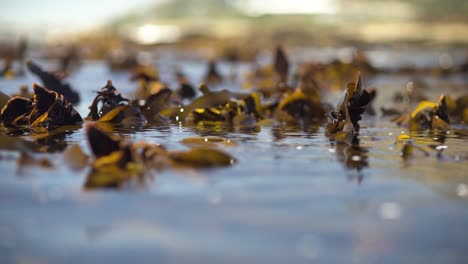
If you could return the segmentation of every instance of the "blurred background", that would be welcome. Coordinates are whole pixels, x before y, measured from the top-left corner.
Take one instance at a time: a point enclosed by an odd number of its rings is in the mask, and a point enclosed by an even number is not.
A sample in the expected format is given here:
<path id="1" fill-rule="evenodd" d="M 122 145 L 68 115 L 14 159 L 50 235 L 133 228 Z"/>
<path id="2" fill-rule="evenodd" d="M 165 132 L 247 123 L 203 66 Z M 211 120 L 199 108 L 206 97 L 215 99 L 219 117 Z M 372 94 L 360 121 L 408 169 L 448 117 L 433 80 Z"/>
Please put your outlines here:
<path id="1" fill-rule="evenodd" d="M 3 53 L 7 53 L 9 46 L 16 45 L 20 39 L 27 39 L 31 47 L 64 45 L 72 43 L 79 44 L 85 57 L 96 58 L 103 57 L 110 48 L 126 46 L 150 47 L 168 45 L 179 47 L 201 48 L 239 46 L 246 48 L 261 48 L 279 44 L 294 46 L 312 45 L 319 46 L 348 45 L 404 44 L 428 45 L 454 45 L 465 46 L 468 42 L 468 2 L 463 0 L 449 0 L 441 1 L 433 0 L 383 1 L 361 0 L 354 1 L 336 0 L 316 0 L 312 1 L 290 0 L 286 1 L 276 0 L 138 0 L 131 1 L 119 0 L 107 0 L 95 1 L 91 0 L 73 1 L 47 0 L 40 1 L 26 0 L 0 0 L 0 41 Z"/>

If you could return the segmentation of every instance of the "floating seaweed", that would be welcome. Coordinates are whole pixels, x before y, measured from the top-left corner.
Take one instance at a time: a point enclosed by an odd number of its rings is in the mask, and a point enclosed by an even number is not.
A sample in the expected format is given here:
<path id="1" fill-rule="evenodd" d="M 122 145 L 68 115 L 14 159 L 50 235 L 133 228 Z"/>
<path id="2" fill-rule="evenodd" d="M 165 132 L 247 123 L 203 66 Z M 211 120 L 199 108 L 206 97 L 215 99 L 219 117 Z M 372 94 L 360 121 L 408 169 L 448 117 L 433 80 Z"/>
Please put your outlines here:
<path id="1" fill-rule="evenodd" d="M 87 179 L 85 186 L 86 188 L 107 187 L 119 187 L 128 182 L 134 180 L 144 180 L 146 173 L 153 169 L 180 168 L 204 168 L 230 166 L 235 162 L 234 158 L 222 151 L 214 148 L 202 147 L 193 148 L 186 151 L 169 151 L 163 146 L 156 144 L 151 144 L 144 142 L 131 142 L 120 136 L 105 131 L 96 123 L 92 123 L 87 125 L 87 138 L 94 157 L 92 164 L 92 170 Z"/>
<path id="2" fill-rule="evenodd" d="M 101 88 L 101 91 L 97 92 L 97 95 L 89 108 L 90 112 L 86 118 L 93 121 L 105 122 L 115 124 L 128 125 L 132 126 L 139 125 L 146 123 L 146 119 L 139 107 L 134 106 L 130 104 L 130 100 L 122 97 L 119 91 L 114 86 L 110 79 L 105 86 Z"/>
<path id="3" fill-rule="evenodd" d="M 449 122 L 447 102 L 445 95 L 441 95 L 438 103 L 433 102 L 429 101 L 424 101 L 420 102 L 416 108 L 409 114 L 405 114 L 394 119 L 397 125 L 402 126 L 408 127 L 412 130 L 416 130 L 423 129 L 421 130 L 429 129 L 440 130 L 445 131 L 449 129 Z"/>
<path id="4" fill-rule="evenodd" d="M 157 93 L 163 89 L 167 89 L 166 85 L 159 81 L 159 74 L 157 70 L 154 66 L 148 65 L 139 65 L 133 69 L 131 73 L 130 80 L 138 82 L 137 91 L 136 89 L 135 95 L 136 99 L 145 99 L 150 96 Z"/>

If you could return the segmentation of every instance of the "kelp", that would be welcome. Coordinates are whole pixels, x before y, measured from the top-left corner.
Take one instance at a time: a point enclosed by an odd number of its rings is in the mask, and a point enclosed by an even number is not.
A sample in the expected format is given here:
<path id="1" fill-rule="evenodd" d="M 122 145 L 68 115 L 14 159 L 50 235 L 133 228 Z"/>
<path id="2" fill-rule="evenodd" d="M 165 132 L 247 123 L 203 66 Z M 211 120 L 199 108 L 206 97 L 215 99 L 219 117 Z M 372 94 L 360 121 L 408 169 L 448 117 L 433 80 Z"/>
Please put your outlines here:
<path id="1" fill-rule="evenodd" d="M 130 100 L 122 97 L 119 91 L 114 86 L 110 79 L 105 86 L 101 88 L 101 91 L 97 92 L 97 95 L 89 108 L 90 112 L 87 117 L 88 120 L 103 122 L 122 125 L 137 126 L 145 123 L 146 119 L 139 107 L 134 106 L 130 104 Z"/>
<path id="2" fill-rule="evenodd" d="M 170 118 L 178 122 L 183 122 L 188 121 L 194 123 L 204 120 L 207 121 L 232 121 L 232 117 L 228 114 L 238 110 L 234 105 L 237 105 L 237 100 L 245 100 L 244 102 L 239 104 L 246 106 L 243 108 L 250 112 L 251 101 L 257 99 L 249 99 L 249 96 L 255 96 L 251 94 L 235 93 L 227 90 L 211 91 L 206 84 L 202 83 L 198 89 L 203 93 L 200 97 L 194 99 L 191 103 L 184 106 L 180 105 L 176 107 L 168 108 L 161 111 L 161 114 Z"/>
<path id="3" fill-rule="evenodd" d="M 186 151 L 178 151 L 170 152 L 169 156 L 175 166 L 188 167 L 193 168 L 197 168 L 218 167 L 229 166 L 235 163 L 235 159 L 228 154 L 222 151 L 216 149 L 208 148 L 196 148 Z"/>
<path id="4" fill-rule="evenodd" d="M 324 111 L 319 95 L 314 95 L 308 94 L 303 92 L 300 86 L 294 92 L 290 93 L 286 93 L 280 101 L 275 111 L 275 116 L 277 120 L 292 123 L 299 121 L 307 121 L 309 122 L 322 120 L 324 116 Z"/>
<path id="5" fill-rule="evenodd" d="M 424 130 L 428 129 L 439 130 L 445 131 L 449 129 L 449 118 L 448 113 L 447 100 L 445 96 L 441 95 L 438 103 L 433 102 L 429 101 L 424 101 L 420 102 L 414 110 L 409 114 L 405 114 L 398 117 L 392 120 L 398 125 L 408 127 L 412 130 Z"/>
<path id="6" fill-rule="evenodd" d="M 268 65 L 260 66 L 255 64 L 253 71 L 247 74 L 246 78 L 246 82 L 244 84 L 244 88 L 255 88 L 259 92 L 263 94 L 267 98 L 285 92 L 292 90 L 291 89 L 288 84 L 288 79 L 290 64 L 286 54 L 284 50 L 280 45 L 274 51 L 272 64 Z"/>
<path id="7" fill-rule="evenodd" d="M 460 122 L 462 122 L 466 124 L 468 124 L 468 94 L 465 94 L 456 99 L 454 103 L 456 105 L 453 108 L 450 112 L 451 117 L 453 117 Z"/>
<path id="8" fill-rule="evenodd" d="M 193 123 L 197 123 L 201 121 L 227 122 L 237 126 L 251 126 L 263 118 L 261 111 L 260 95 L 258 93 L 246 94 L 234 94 L 227 91 L 213 92 L 206 91 L 202 97 L 205 96 L 206 101 L 208 101 L 210 97 L 218 100 L 221 104 L 213 106 L 213 102 L 206 104 L 211 107 L 195 108 L 188 116 L 188 120 Z M 202 99 L 189 105 L 189 109 L 194 107 L 194 105 L 201 105 Z"/>
<path id="9" fill-rule="evenodd" d="M 359 121 L 366 108 L 370 101 L 370 95 L 363 87 L 363 83 L 360 72 L 358 74 L 357 83 L 348 83 L 343 99 L 338 105 L 337 109 L 328 114 L 328 121 L 325 132 L 325 136 L 342 138 L 346 134 L 352 134 L 358 133 L 360 128 Z"/>
<path id="10" fill-rule="evenodd" d="M 184 138 L 181 142 L 181 143 L 190 147 L 207 147 L 214 148 L 220 146 L 238 146 L 238 145 L 235 141 L 228 139 L 219 137 L 215 137 L 209 136 L 211 137 L 192 137 Z"/>
<path id="11" fill-rule="evenodd" d="M 48 130 L 65 125 L 75 125 L 83 123 L 81 117 L 63 95 L 57 93 L 49 90 L 36 84 L 33 84 L 34 94 L 33 100 L 20 97 L 12 97 L 3 108 L 1 112 L 1 120 L 6 127 L 22 127 L 27 126 L 36 129 L 44 129 Z"/>
<path id="12" fill-rule="evenodd" d="M 289 70 L 289 62 L 287 58 L 286 54 L 281 46 L 277 46 L 275 51 L 274 62 L 273 62 L 275 73 L 277 74 L 279 82 L 284 83 L 286 83 L 288 78 Z"/>
<path id="13" fill-rule="evenodd" d="M 51 90 L 63 95 L 69 103 L 75 104 L 79 103 L 80 99 L 80 95 L 75 91 L 72 88 L 68 83 L 63 83 L 62 78 L 53 73 L 44 70 L 37 64 L 30 60 L 27 60 L 26 63 L 28 70 L 35 75 L 40 78 L 44 86 Z"/>
<path id="14" fill-rule="evenodd" d="M 228 166 L 232 165 L 236 161 L 230 155 L 218 149 L 205 147 L 198 147 L 185 151 L 169 151 L 164 146 L 142 142 L 132 142 L 122 137 L 107 131 L 100 127 L 98 123 L 89 123 L 86 129 L 88 141 L 93 154 L 92 168 L 85 184 L 85 188 L 108 187 L 119 187 L 128 182 L 134 180 L 144 180 L 145 176 L 150 170 L 157 169 L 177 168 L 181 167 L 186 168 L 204 168 Z"/>
<path id="15" fill-rule="evenodd" d="M 187 99 L 193 99 L 196 95 L 195 89 L 186 76 L 183 72 L 177 70 L 176 74 L 176 78 L 179 83 L 179 87 L 175 92 L 182 100 Z"/>
<path id="16" fill-rule="evenodd" d="M 205 83 L 214 85 L 219 83 L 223 81 L 223 77 L 219 71 L 215 60 L 211 60 L 208 62 L 207 71 L 203 79 Z"/>
<path id="17" fill-rule="evenodd" d="M 161 111 L 169 107 L 170 107 L 170 100 L 173 93 L 170 89 L 165 88 L 160 90 L 156 93 L 151 95 L 145 100 L 143 105 L 139 106 L 136 100 L 132 104 L 138 106 L 143 114 L 149 122 L 156 123 L 167 123 L 167 118 L 160 114 Z"/>
<path id="18" fill-rule="evenodd" d="M 157 93 L 162 89 L 166 89 L 166 85 L 159 81 L 159 74 L 157 70 L 154 66 L 148 65 L 139 65 L 132 70 L 130 78 L 131 81 L 136 81 L 138 84 L 135 94 L 136 99 L 145 99 L 150 96 Z"/>

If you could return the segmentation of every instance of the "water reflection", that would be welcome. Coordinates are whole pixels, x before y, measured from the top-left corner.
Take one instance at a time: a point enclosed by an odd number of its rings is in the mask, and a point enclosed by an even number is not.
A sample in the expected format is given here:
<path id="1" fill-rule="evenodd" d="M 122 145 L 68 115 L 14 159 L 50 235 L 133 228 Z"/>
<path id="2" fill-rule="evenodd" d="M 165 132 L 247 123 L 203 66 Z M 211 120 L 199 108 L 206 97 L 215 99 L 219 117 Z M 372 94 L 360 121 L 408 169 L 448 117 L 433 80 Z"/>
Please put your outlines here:
<path id="1" fill-rule="evenodd" d="M 358 172 L 356 177 L 350 176 L 352 180 L 355 178 L 358 183 L 362 183 L 363 177 L 362 170 L 369 166 L 368 159 L 368 148 L 360 146 L 360 140 L 358 135 L 354 135 L 352 141 L 350 145 L 342 143 L 331 143 L 331 147 L 334 151 L 336 155 L 338 161 L 344 165 L 347 170 L 352 171 L 354 170 Z"/>

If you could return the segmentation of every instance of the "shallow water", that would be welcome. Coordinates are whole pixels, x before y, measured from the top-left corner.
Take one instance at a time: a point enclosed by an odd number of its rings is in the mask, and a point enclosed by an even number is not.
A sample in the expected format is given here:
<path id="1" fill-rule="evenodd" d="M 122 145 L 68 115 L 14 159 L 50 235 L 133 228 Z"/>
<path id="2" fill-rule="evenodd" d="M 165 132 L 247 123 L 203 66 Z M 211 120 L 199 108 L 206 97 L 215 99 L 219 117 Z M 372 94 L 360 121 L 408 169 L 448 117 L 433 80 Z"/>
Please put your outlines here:
<path id="1" fill-rule="evenodd" d="M 468 219 L 468 133 L 466 125 L 458 125 L 444 136 L 446 149 L 440 156 L 433 150 L 428 157 L 417 151 L 412 159 L 404 160 L 400 157 L 400 146 L 394 143 L 400 133 L 410 134 L 418 144 L 425 145 L 436 142 L 430 133 L 411 133 L 380 117 L 365 117 L 361 124 L 360 149 L 332 145 L 324 135 L 323 125 L 312 127 L 261 127 L 255 130 L 226 130 L 219 127 L 169 125 L 121 132 L 132 139 L 164 144 L 170 149 L 186 149 L 179 140 L 193 136 L 221 136 L 240 143 L 235 147 L 225 147 L 238 161 L 233 167 L 219 169 L 152 172 L 143 184 L 118 190 L 84 190 L 83 185 L 90 170 L 74 171 L 63 165 L 61 153 L 41 155 L 50 158 L 55 166 L 53 170 L 36 167 L 18 167 L 16 161 L 19 153 L 2 151 L 0 162 L 0 263 L 126 263 L 130 262 L 147 263 L 286 263 L 465 263 L 468 258 L 468 233 L 466 226 Z M 95 92 L 109 79 L 125 94 L 129 94 L 134 86 L 126 73 L 110 73 L 101 62 L 87 62 L 69 79 L 73 87 L 80 90 L 83 100 L 77 109 L 84 117 Z M 389 104 L 390 95 L 415 77 L 402 75 L 379 75 L 364 81 L 379 88 L 377 106 Z M 446 78 L 428 77 L 429 97 L 435 99 L 440 92 L 459 94 L 467 87 L 467 79 L 461 75 Z M 20 84 L 31 84 L 36 79 L 29 75 L 23 78 L 0 81 L 0 89 L 7 93 L 15 92 Z M 205 68 L 201 62 L 190 61 L 181 65 L 194 83 L 198 83 Z M 83 128 L 65 137 L 66 144 L 78 144 L 89 154 Z M 176 65 L 172 60 L 159 61 L 162 79 L 173 84 L 171 65 Z M 340 94 L 330 94 L 329 99 L 334 104 Z M 228 82 L 224 87 L 235 90 L 237 85 Z M 222 64 L 221 71 L 229 72 L 229 66 Z M 440 89 L 449 83 L 451 90 Z"/>

